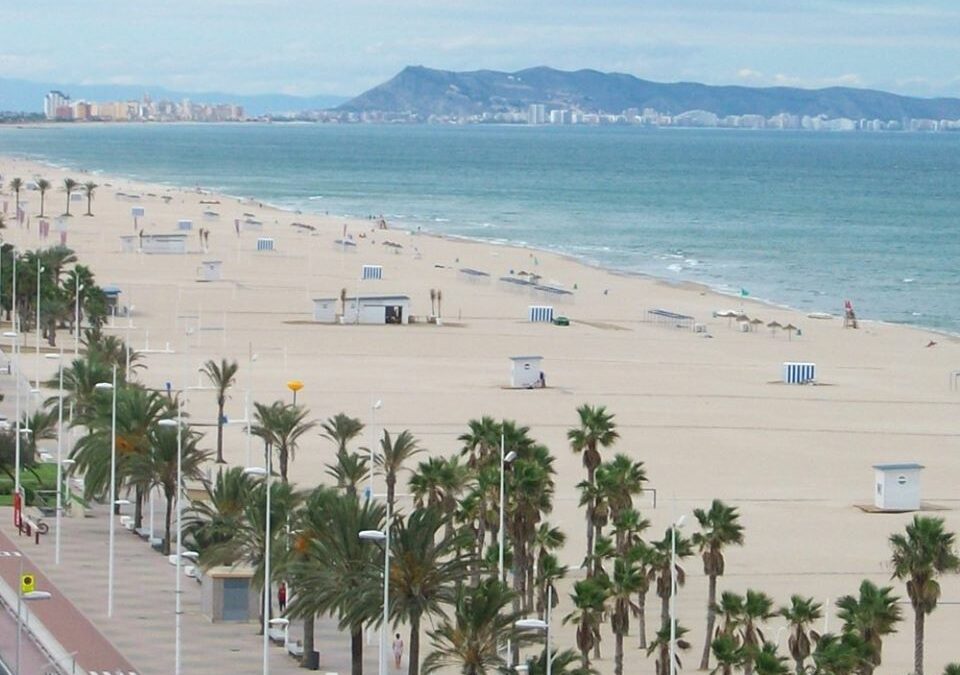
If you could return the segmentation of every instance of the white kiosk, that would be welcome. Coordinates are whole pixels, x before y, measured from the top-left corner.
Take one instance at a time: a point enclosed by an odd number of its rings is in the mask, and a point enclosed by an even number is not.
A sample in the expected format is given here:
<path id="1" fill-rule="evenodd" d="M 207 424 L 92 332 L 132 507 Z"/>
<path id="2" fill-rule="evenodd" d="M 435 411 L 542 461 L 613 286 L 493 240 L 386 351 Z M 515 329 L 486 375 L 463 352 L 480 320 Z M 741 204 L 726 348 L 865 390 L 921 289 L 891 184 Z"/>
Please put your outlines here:
<path id="1" fill-rule="evenodd" d="M 535 388 L 541 386 L 541 368 L 542 356 L 515 356 L 510 358 L 511 362 L 511 373 L 510 386 L 513 388 Z"/>
<path id="2" fill-rule="evenodd" d="M 199 269 L 200 281 L 206 282 L 217 281 L 221 279 L 221 271 L 222 261 L 218 260 L 205 260 L 202 261 Z"/>
<path id="3" fill-rule="evenodd" d="M 916 511 L 921 509 L 920 473 L 924 467 L 917 463 L 888 463 L 872 465 L 875 471 L 874 505 L 878 510 L 897 512 Z"/>

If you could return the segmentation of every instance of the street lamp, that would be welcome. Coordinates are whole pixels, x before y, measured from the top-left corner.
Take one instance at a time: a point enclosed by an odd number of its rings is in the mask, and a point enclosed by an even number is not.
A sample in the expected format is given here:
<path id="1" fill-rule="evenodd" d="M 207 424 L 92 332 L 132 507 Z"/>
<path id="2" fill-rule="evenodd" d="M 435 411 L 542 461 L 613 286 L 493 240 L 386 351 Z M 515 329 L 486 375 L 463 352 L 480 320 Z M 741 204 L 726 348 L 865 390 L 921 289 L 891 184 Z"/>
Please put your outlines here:
<path id="1" fill-rule="evenodd" d="M 505 583 L 504 555 L 505 539 L 504 535 L 505 525 L 505 470 L 507 465 L 511 463 L 516 459 L 517 455 L 516 451 L 511 451 L 505 454 L 505 436 L 501 432 L 500 457 L 500 478 L 499 507 L 498 554 L 498 580 Z"/>
<path id="2" fill-rule="evenodd" d="M 382 400 L 378 399 L 371 406 L 371 430 L 372 442 L 370 443 L 369 454 L 368 493 L 368 499 L 372 500 L 374 491 L 373 488 L 373 481 L 375 458 L 375 447 L 378 441 L 378 437 L 375 430 L 376 411 L 382 407 Z"/>
<path id="3" fill-rule="evenodd" d="M 79 275 L 75 268 L 74 272 L 75 276 L 75 313 L 74 334 L 75 342 L 74 357 L 76 360 L 79 356 L 79 340 L 80 326 L 80 292 L 84 290 L 85 286 L 80 283 Z"/>
<path id="4" fill-rule="evenodd" d="M 676 546 L 677 530 L 682 527 L 687 516 L 681 515 L 671 527 L 671 589 L 669 606 L 670 616 L 670 643 L 669 647 L 670 669 L 670 675 L 676 675 L 676 659 L 675 655 L 676 645 L 676 596 L 677 592 L 676 551 Z"/>
<path id="5" fill-rule="evenodd" d="M 60 354 L 46 354 L 47 359 L 57 359 L 59 363 L 58 415 L 57 448 L 57 480 L 55 528 L 55 565 L 60 565 L 62 500 L 61 492 L 62 486 L 62 467 L 63 463 L 62 454 L 63 408 L 63 348 L 61 343 Z"/>
<path id="6" fill-rule="evenodd" d="M 548 598 L 546 603 L 545 616 L 545 620 L 535 619 L 522 619 L 514 622 L 515 627 L 521 629 L 528 629 L 541 630 L 545 631 L 545 647 L 546 675 L 552 675 L 552 665 L 553 657 L 551 651 L 551 607 L 553 600 L 553 590 L 552 586 L 548 586 Z"/>
<path id="7" fill-rule="evenodd" d="M 272 448 L 267 452 L 267 468 L 257 467 L 248 467 L 243 470 L 244 475 L 264 477 L 266 489 L 264 561 L 265 566 L 264 579 L 263 622 L 263 675 L 269 675 L 269 634 L 268 625 L 271 603 L 270 541 L 271 537 L 271 480 L 270 473 L 272 461 Z"/>
<path id="8" fill-rule="evenodd" d="M 20 675 L 21 671 L 21 662 L 22 616 L 23 618 L 22 605 L 23 601 L 32 601 L 45 600 L 51 598 L 51 593 L 44 591 L 33 591 L 24 593 L 22 585 L 23 573 L 23 554 L 19 551 L 0 551 L 0 558 L 4 558 L 17 557 L 19 564 L 18 568 L 17 593 L 17 630 L 15 660 L 15 674 Z"/>
<path id="9" fill-rule="evenodd" d="M 117 390 L 117 368 L 115 363 L 112 372 L 112 382 L 99 382 L 94 385 L 95 391 L 112 391 L 112 415 L 110 485 L 109 536 L 108 573 L 108 587 L 107 612 L 108 618 L 112 618 L 113 610 L 114 562 L 114 544 L 115 534 L 114 517 L 115 505 L 121 500 L 116 500 L 116 430 Z"/>
<path id="10" fill-rule="evenodd" d="M 293 405 L 296 406 L 297 392 L 304 387 L 304 383 L 299 380 L 291 380 L 286 383 L 287 388 L 293 392 Z"/>
<path id="11" fill-rule="evenodd" d="M 35 361 L 36 371 L 35 388 L 39 390 L 40 385 L 39 381 L 40 375 L 40 336 L 41 332 L 40 317 L 40 303 L 41 275 L 46 269 L 41 264 L 38 250 L 37 259 L 37 282 L 36 305 L 36 352 Z"/>
<path id="12" fill-rule="evenodd" d="M 174 427 L 177 433 L 176 506 L 176 526 L 177 530 L 176 549 L 175 610 L 175 675 L 181 675 L 181 568 L 183 554 L 182 549 L 182 496 L 183 492 L 182 469 L 182 400 L 178 396 L 177 405 L 177 415 L 176 419 L 165 418 L 158 421 L 158 425 L 168 428 Z"/>
<path id="13" fill-rule="evenodd" d="M 367 541 L 376 541 L 384 543 L 384 565 L 383 616 L 380 634 L 379 655 L 379 675 L 387 675 L 387 667 L 386 646 L 389 616 L 389 581 L 390 559 L 390 521 L 391 517 L 389 501 L 387 504 L 386 521 L 384 530 L 363 530 L 358 533 L 359 539 Z"/>
<path id="14" fill-rule="evenodd" d="M 20 416 L 20 383 L 21 375 L 19 367 L 18 349 L 19 335 L 15 330 L 4 332 L 3 336 L 11 338 L 13 356 L 16 363 L 16 384 L 17 388 L 15 406 L 15 484 L 14 495 L 20 495 L 20 469 L 21 465 Z M 14 266 L 14 326 L 16 322 L 16 277 L 15 272 L 16 268 Z"/>

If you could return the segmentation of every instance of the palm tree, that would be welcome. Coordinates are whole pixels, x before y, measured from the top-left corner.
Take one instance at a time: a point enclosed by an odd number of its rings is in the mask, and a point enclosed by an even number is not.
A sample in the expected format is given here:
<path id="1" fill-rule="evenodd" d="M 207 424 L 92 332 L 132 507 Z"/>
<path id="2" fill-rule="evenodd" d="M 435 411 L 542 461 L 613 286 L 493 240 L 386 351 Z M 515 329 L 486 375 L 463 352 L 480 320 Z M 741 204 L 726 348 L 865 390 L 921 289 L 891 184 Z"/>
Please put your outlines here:
<path id="1" fill-rule="evenodd" d="M 731 545 L 743 545 L 743 527 L 739 522 L 739 514 L 736 507 L 731 507 L 719 500 L 715 499 L 708 510 L 694 509 L 694 515 L 701 529 L 692 535 L 692 544 L 698 548 L 702 558 L 704 573 L 708 578 L 707 620 L 705 642 L 700 663 L 700 670 L 709 669 L 710 648 L 714 632 L 716 616 L 715 608 L 717 589 L 717 577 L 724 575 L 725 565 L 724 549 Z"/>
<path id="2" fill-rule="evenodd" d="M 39 217 L 44 218 L 45 196 L 46 191 L 50 189 L 51 185 L 50 182 L 43 178 L 39 178 L 36 182 L 41 198 L 41 207 Z"/>
<path id="3" fill-rule="evenodd" d="M 281 479 L 285 484 L 288 480 L 288 465 L 295 452 L 299 438 L 309 431 L 317 424 L 313 421 L 305 421 L 310 412 L 303 407 L 285 403 L 278 400 L 268 406 L 259 402 L 255 403 L 255 415 L 256 423 L 252 429 L 252 433 L 263 440 L 268 453 L 277 450 Z"/>
<path id="4" fill-rule="evenodd" d="M 23 186 L 22 178 L 16 177 L 10 181 L 10 189 L 15 193 L 15 199 L 14 216 L 18 223 L 20 222 L 20 218 L 19 214 L 20 210 L 20 193 Z"/>
<path id="5" fill-rule="evenodd" d="M 592 668 L 584 668 L 578 664 L 579 656 L 575 650 L 567 649 L 561 651 L 551 650 L 551 675 L 597 675 L 598 671 Z M 539 654 L 530 657 L 527 661 L 527 675 L 546 675 L 546 649 Z"/>
<path id="6" fill-rule="evenodd" d="M 393 560 L 390 571 L 391 611 L 394 621 L 404 621 L 410 625 L 410 643 L 408 675 L 418 675 L 420 662 L 420 626 L 423 618 L 443 614 L 443 605 L 454 602 L 456 588 L 469 574 L 471 559 L 459 553 L 468 547 L 469 533 L 463 532 L 439 535 L 447 515 L 438 509 L 425 508 L 414 511 L 406 520 L 395 519 L 391 534 L 391 549 Z"/>
<path id="7" fill-rule="evenodd" d="M 629 633 L 629 623 L 631 614 L 637 615 L 639 609 L 631 599 L 634 593 L 638 592 L 642 584 L 642 574 L 631 558 L 617 557 L 614 561 L 614 570 L 609 583 L 608 596 L 613 606 L 610 617 L 611 621 L 611 628 L 615 637 L 615 664 L 614 669 L 615 675 L 623 675 L 623 648 L 624 636 Z"/>
<path id="8" fill-rule="evenodd" d="M 647 649 L 648 656 L 657 651 L 657 657 L 655 661 L 655 669 L 656 675 L 668 675 L 672 672 L 670 660 L 671 633 L 669 621 L 664 623 Z M 679 625 L 675 625 L 673 642 L 674 648 L 674 660 L 678 671 L 682 669 L 682 663 L 680 659 L 680 652 L 690 649 L 690 643 L 682 638 L 689 630 Z"/>
<path id="9" fill-rule="evenodd" d="M 87 181 L 82 187 L 87 200 L 87 211 L 86 216 L 93 216 L 91 209 L 91 202 L 95 191 L 98 186 L 97 184 L 91 181 Z"/>
<path id="10" fill-rule="evenodd" d="M 840 636 L 826 632 L 816 640 L 816 647 L 812 655 L 814 666 L 813 671 L 815 675 L 852 675 L 862 669 L 870 654 L 870 648 L 855 633 L 847 633 Z"/>
<path id="11" fill-rule="evenodd" d="M 796 675 L 803 675 L 806 671 L 804 662 L 810 656 L 812 644 L 819 636 L 809 628 L 823 616 L 822 605 L 811 598 L 798 595 L 791 595 L 791 606 L 780 607 L 779 614 L 787 620 L 789 629 L 788 646 L 790 654 L 794 661 Z"/>
<path id="12" fill-rule="evenodd" d="M 360 453 L 337 450 L 335 463 L 326 465 L 326 474 L 335 479 L 337 488 L 341 490 L 349 497 L 356 498 L 358 494 L 358 487 L 368 474 L 368 458 Z"/>
<path id="13" fill-rule="evenodd" d="M 213 359 L 207 361 L 202 368 L 201 372 L 209 379 L 216 391 L 218 409 L 217 420 L 217 440 L 216 463 L 225 463 L 223 456 L 223 428 L 225 421 L 224 410 L 228 389 L 235 383 L 235 379 L 238 369 L 237 361 L 228 362 L 224 357 L 218 365 Z"/>
<path id="14" fill-rule="evenodd" d="M 348 443 L 361 435 L 364 426 L 360 419 L 349 416 L 341 412 L 329 418 L 321 424 L 322 436 L 330 440 L 336 444 L 338 452 L 346 452 Z"/>
<path id="15" fill-rule="evenodd" d="M 915 613 L 914 628 L 914 675 L 923 675 L 924 629 L 924 617 L 933 612 L 937 605 L 941 590 L 937 578 L 944 573 L 960 571 L 960 562 L 955 547 L 955 533 L 944 531 L 944 519 L 917 515 L 907 527 L 905 534 L 893 534 L 889 540 L 892 548 L 893 578 L 906 581 L 907 592 Z"/>
<path id="16" fill-rule="evenodd" d="M 433 645 L 433 650 L 424 661 L 423 672 L 427 674 L 448 667 L 456 668 L 464 675 L 482 675 L 507 671 L 508 665 L 499 648 L 508 642 L 529 642 L 531 638 L 515 628 L 513 623 L 521 617 L 507 609 L 512 601 L 512 592 L 497 579 L 487 578 L 474 587 L 465 585 L 458 588 L 454 599 L 452 619 L 444 619 L 437 628 L 429 632 Z"/>
<path id="17" fill-rule="evenodd" d="M 717 663 L 716 667 L 711 671 L 711 675 L 733 675 L 734 669 L 742 666 L 744 661 L 744 651 L 737 637 L 731 634 L 721 634 L 714 638 L 711 643 L 712 651 Z"/>
<path id="18" fill-rule="evenodd" d="M 576 409 L 580 419 L 580 426 L 569 430 L 567 436 L 574 453 L 583 453 L 583 464 L 587 471 L 587 483 L 591 485 L 595 484 L 595 472 L 601 461 L 600 449 L 610 447 L 619 437 L 613 421 L 614 415 L 607 412 L 604 406 L 593 407 L 586 403 Z M 591 556 L 597 531 L 594 521 L 595 499 L 587 507 L 587 557 Z M 593 574 L 592 570 L 588 569 L 588 575 Z"/>
<path id="19" fill-rule="evenodd" d="M 756 675 L 788 675 L 789 669 L 786 663 L 786 658 L 778 655 L 776 645 L 769 642 L 765 642 L 757 654 L 754 662 Z"/>
<path id="20" fill-rule="evenodd" d="M 184 527 L 191 541 L 192 549 L 202 554 L 208 548 L 226 541 L 233 537 L 236 530 L 242 526 L 246 505 L 250 500 L 250 496 L 254 486 L 254 479 L 244 472 L 244 467 L 233 467 L 225 471 L 222 467 L 213 482 L 204 481 L 206 498 L 192 502 L 185 516 Z"/>
<path id="21" fill-rule="evenodd" d="M 883 637 L 896 632 L 896 625 L 901 619 L 901 609 L 898 604 L 899 598 L 891 595 L 894 589 L 890 586 L 879 587 L 868 580 L 863 580 L 859 588 L 859 596 L 847 595 L 840 598 L 836 603 L 839 610 L 838 617 L 844 624 L 844 632 L 855 632 L 871 647 L 871 655 L 862 675 L 869 675 L 881 664 L 882 644 Z"/>
<path id="22" fill-rule="evenodd" d="M 64 179 L 64 188 L 66 192 L 66 210 L 64 214 L 66 216 L 70 216 L 70 200 L 72 192 L 80 185 L 73 179 L 69 177 Z"/>
<path id="23" fill-rule="evenodd" d="M 448 458 L 431 458 L 419 464 L 417 470 L 409 480 L 409 486 L 413 495 L 416 508 L 427 506 L 439 507 L 452 517 L 447 518 L 446 527 L 449 532 L 455 527 L 453 515 L 456 510 L 462 494 L 471 482 L 470 472 L 468 466 L 460 464 L 458 455 Z"/>
<path id="24" fill-rule="evenodd" d="M 380 468 L 385 477 L 386 487 L 386 498 L 389 511 L 395 514 L 395 493 L 398 474 L 403 468 L 403 463 L 412 456 L 422 451 L 415 438 L 409 430 L 401 431 L 394 440 L 388 431 L 384 430 L 380 445 L 380 452 L 375 458 L 375 465 Z"/>
<path id="25" fill-rule="evenodd" d="M 132 483 L 143 486 L 148 490 L 159 487 L 162 491 L 166 502 L 164 525 L 163 555 L 169 555 L 171 546 L 171 525 L 173 501 L 184 490 L 183 483 L 178 484 L 178 444 L 177 433 L 181 434 L 180 442 L 181 446 L 180 469 L 183 480 L 199 480 L 203 478 L 202 464 L 209 457 L 209 453 L 198 448 L 199 435 L 187 429 L 168 429 L 161 427 L 155 427 L 148 432 L 148 452 L 131 456 L 125 472 Z"/>
<path id="26" fill-rule="evenodd" d="M 581 655 L 582 666 L 585 670 L 590 668 L 590 652 L 601 641 L 601 634 L 600 629 L 606 609 L 606 604 L 609 594 L 606 580 L 602 577 L 589 577 L 574 584 L 574 591 L 571 597 L 576 609 L 564 618 L 563 623 L 572 623 L 576 625 L 576 643 Z"/>
<path id="27" fill-rule="evenodd" d="M 669 607 L 673 574 L 673 542 L 671 528 L 667 528 L 663 539 L 652 543 L 653 559 L 650 572 L 656 579 L 656 591 L 661 600 L 661 625 L 667 625 L 670 616 Z M 690 539 L 686 538 L 678 531 L 676 535 L 676 563 L 675 576 L 678 589 L 685 584 L 686 577 L 685 572 L 680 563 L 683 559 L 693 555 L 693 547 Z"/>
<path id="28" fill-rule="evenodd" d="M 498 453 L 501 440 L 501 433 L 505 431 L 497 421 L 488 416 L 484 416 L 480 419 L 471 419 L 468 423 L 468 431 L 457 438 L 464 444 L 460 454 L 468 456 L 467 465 L 471 468 L 478 468 L 486 465 L 493 460 L 495 453 Z"/>
<path id="29" fill-rule="evenodd" d="M 646 474 L 642 462 L 635 461 L 623 454 L 618 453 L 612 460 L 601 463 L 596 472 L 596 486 L 598 490 L 598 503 L 602 502 L 607 510 L 609 521 L 616 522 L 623 511 L 633 508 L 633 498 L 643 492 L 643 485 L 646 481 Z M 626 545 L 618 539 L 616 544 L 618 552 L 622 552 Z M 601 534 L 598 528 L 597 535 Z"/>
<path id="30" fill-rule="evenodd" d="M 300 553 L 284 570 L 297 592 L 286 611 L 291 618 L 306 618 L 327 614 L 337 616 L 341 630 L 350 632 L 352 675 L 363 675 L 363 626 L 381 616 L 382 609 L 382 579 L 372 571 L 383 571 L 383 551 L 361 540 L 356 533 L 365 530 L 382 530 L 385 522 L 385 510 L 383 505 L 372 500 L 360 500 L 348 498 L 322 499 L 314 493 L 309 499 L 300 519 L 301 526 L 312 535 L 298 538 L 293 548 Z"/>
<path id="31" fill-rule="evenodd" d="M 944 670 L 943 675 L 960 675 L 960 664 L 952 663 L 946 666 Z"/>
<path id="32" fill-rule="evenodd" d="M 747 589 L 743 609 L 743 622 L 741 628 L 742 639 L 746 657 L 744 665 L 744 675 L 752 675 L 754 668 L 754 661 L 764 642 L 764 637 L 760 625 L 776 615 L 773 610 L 773 600 L 763 592 Z"/>

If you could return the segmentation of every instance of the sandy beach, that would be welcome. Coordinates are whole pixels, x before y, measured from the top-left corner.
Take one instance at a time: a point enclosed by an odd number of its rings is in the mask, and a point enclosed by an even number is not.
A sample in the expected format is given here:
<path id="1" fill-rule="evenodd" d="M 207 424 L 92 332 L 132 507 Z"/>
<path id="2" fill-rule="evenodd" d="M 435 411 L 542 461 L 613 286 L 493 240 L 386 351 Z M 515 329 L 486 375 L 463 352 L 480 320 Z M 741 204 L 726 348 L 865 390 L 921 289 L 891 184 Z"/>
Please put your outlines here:
<path id="1" fill-rule="evenodd" d="M 207 359 L 237 359 L 240 378 L 226 407 L 229 420 L 243 420 L 246 390 L 257 401 L 289 400 L 288 379 L 304 381 L 297 398 L 319 420 L 343 411 L 374 425 L 372 431 L 409 429 L 432 454 L 453 454 L 469 419 L 487 415 L 518 420 L 553 451 L 558 469 L 556 506 L 550 519 L 569 535 L 561 560 L 578 579 L 586 535 L 575 486 L 585 474 L 565 437 L 582 403 L 604 405 L 615 414 L 621 439 L 614 450 L 643 461 L 658 504 L 648 495 L 639 503 L 656 539 L 670 522 L 717 497 L 741 508 L 747 544 L 729 552 L 721 590 L 763 589 L 782 605 L 793 594 L 810 595 L 831 606 L 838 596 L 855 592 L 862 578 L 892 585 L 905 601 L 905 588 L 890 579 L 888 536 L 910 521 L 912 514 L 866 514 L 853 505 L 872 503 L 875 462 L 923 463 L 922 499 L 941 508 L 949 530 L 960 531 L 955 483 L 960 471 L 959 391 L 951 391 L 950 373 L 960 367 L 960 340 L 909 327 L 862 321 L 858 330 L 843 329 L 840 318 L 826 320 L 705 290 L 597 269 L 545 252 L 376 227 L 376 222 L 277 210 L 249 200 L 52 168 L 18 159 L 0 158 L 1 200 L 10 202 L 3 239 L 25 249 L 58 244 L 57 219 L 66 206 L 63 177 L 100 183 L 88 218 L 85 201 L 71 203 L 72 218 L 64 218 L 68 244 L 99 281 L 122 289 L 120 304 L 133 310 L 109 327 L 145 353 L 138 377 L 148 387 L 188 388 L 187 408 L 194 421 L 214 425 L 217 404 L 196 370 Z M 404 326 L 330 325 L 313 322 L 313 297 L 338 297 L 343 287 L 351 295 L 409 294 L 416 323 Z M 928 620 L 926 670 L 934 674 L 959 657 L 952 640 L 960 629 L 960 575 L 944 579 L 941 605 Z M 689 578 L 676 603 L 693 647 L 684 657 L 685 670 L 695 670 L 703 642 L 707 583 L 698 556 L 685 562 Z M 139 221 L 147 234 L 176 233 L 179 219 L 193 220 L 184 256 L 122 252 L 120 236 L 136 235 L 131 208 L 145 209 Z M 302 488 L 321 483 L 335 447 L 315 433 L 297 451 L 289 475 Z M 38 234 L 39 192 L 23 190 L 30 229 L 15 224 L 8 180 L 40 176 L 54 184 L 45 199 L 52 233 L 44 240 Z M 906 603 L 899 633 L 884 640 L 882 673 L 904 673 L 912 668 L 912 612 Z M 509 356 L 542 354 L 547 389 L 509 390 Z M 511 288 L 497 278 L 522 271 L 537 273 L 544 282 L 574 291 L 568 299 L 552 299 Z M 800 327 L 802 334 L 792 336 L 762 327 L 748 333 L 714 311 L 741 308 L 750 316 Z M 783 361 L 816 362 L 818 386 L 781 384 Z M 248 462 L 248 444 L 238 423 L 225 430 L 225 455 L 233 465 Z M 691 316 L 708 331 L 700 334 L 648 319 L 655 307 Z M 527 307 L 543 304 L 572 319 L 569 327 L 527 322 Z M 203 260 L 222 260 L 222 280 L 201 283 L 198 270 Z M 430 289 L 442 290 L 442 326 L 424 323 L 431 310 Z M 29 334 L 23 356 L 24 374 L 34 377 L 34 334 Z M 600 670 L 613 672 L 613 639 L 607 629 Z M 363 264 L 382 265 L 384 279 L 359 281 Z M 566 625 L 557 631 L 557 645 L 574 648 L 573 629 Z M 256 251 L 259 237 L 273 238 L 275 251 Z M 201 251 L 199 227 L 210 229 L 209 252 Z M 653 673 L 653 660 L 643 658 L 632 672 Z M 486 271 L 490 278 L 469 279 L 460 268 Z M 783 619 L 770 621 L 768 639 L 776 639 Z M 261 230 L 234 227 L 247 219 L 262 222 Z M 49 377 L 55 364 L 41 358 L 41 377 Z M 565 591 L 556 617 L 573 609 Z M 345 227 L 356 247 L 337 246 Z M 63 331 L 58 338 L 69 352 L 75 344 Z M 651 616 L 659 608 L 652 591 L 647 604 Z M 262 452 L 254 440 L 252 462 L 261 462 Z M 372 403 L 383 401 L 372 420 Z M 840 628 L 831 614 L 828 629 Z M 635 627 L 627 644 L 636 647 Z M 215 430 L 204 441 L 215 446 Z"/>

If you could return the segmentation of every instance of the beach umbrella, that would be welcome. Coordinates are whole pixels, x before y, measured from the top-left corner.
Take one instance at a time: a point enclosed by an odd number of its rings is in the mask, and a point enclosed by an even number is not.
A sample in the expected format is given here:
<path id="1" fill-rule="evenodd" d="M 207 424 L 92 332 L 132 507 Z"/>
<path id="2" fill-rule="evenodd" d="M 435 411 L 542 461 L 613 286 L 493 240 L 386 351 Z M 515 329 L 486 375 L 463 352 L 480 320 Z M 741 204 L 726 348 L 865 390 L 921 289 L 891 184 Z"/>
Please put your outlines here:
<path id="1" fill-rule="evenodd" d="M 784 331 L 788 332 L 788 340 L 792 338 L 792 333 L 798 330 L 798 328 L 792 324 L 788 324 L 782 327 Z"/>
<path id="2" fill-rule="evenodd" d="M 780 323 L 775 320 L 767 323 L 767 327 L 771 329 L 771 335 L 775 335 L 776 329 L 784 327 Z"/>
<path id="3" fill-rule="evenodd" d="M 762 326 L 764 323 L 763 319 L 755 318 L 750 321 L 750 322 L 753 327 L 754 331 L 758 326 Z"/>

